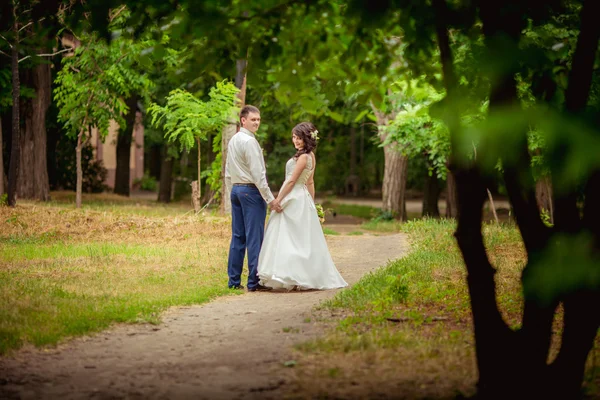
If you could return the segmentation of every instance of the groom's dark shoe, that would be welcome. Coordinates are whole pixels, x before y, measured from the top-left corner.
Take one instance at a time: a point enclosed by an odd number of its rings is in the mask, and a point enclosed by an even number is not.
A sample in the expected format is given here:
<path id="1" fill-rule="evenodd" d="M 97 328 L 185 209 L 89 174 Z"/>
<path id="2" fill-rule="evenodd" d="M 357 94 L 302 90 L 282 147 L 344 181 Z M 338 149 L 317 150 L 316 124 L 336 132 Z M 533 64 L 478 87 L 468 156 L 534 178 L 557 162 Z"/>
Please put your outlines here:
<path id="1" fill-rule="evenodd" d="M 236 285 L 234 286 L 230 286 L 229 289 L 242 290 L 244 289 L 244 286 L 242 285 Z"/>
<path id="2" fill-rule="evenodd" d="M 272 290 L 272 288 L 264 286 L 259 284 L 253 287 L 249 287 L 248 290 L 249 292 L 262 291 L 268 291 Z"/>

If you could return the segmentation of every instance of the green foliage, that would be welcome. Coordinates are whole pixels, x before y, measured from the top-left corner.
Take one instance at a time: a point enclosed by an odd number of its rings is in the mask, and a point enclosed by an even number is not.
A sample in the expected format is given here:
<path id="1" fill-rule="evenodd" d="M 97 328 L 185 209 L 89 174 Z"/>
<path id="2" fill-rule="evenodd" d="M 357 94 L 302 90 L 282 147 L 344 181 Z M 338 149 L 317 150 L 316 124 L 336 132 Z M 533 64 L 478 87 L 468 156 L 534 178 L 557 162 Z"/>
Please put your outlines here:
<path id="1" fill-rule="evenodd" d="M 237 110 L 236 103 L 236 94 L 240 91 L 232 83 L 225 81 L 217 83 L 209 92 L 207 101 L 202 101 L 187 91 L 180 89 L 176 89 L 170 92 L 166 99 L 166 103 L 163 107 L 156 103 L 151 104 L 148 111 L 152 118 L 151 124 L 164 130 L 166 139 L 170 142 L 179 142 L 180 151 L 189 151 L 194 147 L 195 143 L 206 139 L 209 133 L 214 133 L 213 148 L 216 152 L 216 157 L 209 170 L 197 178 L 207 177 L 207 181 L 213 190 L 218 191 L 221 185 L 220 173 L 221 169 L 221 150 L 220 145 L 221 129 Z"/>
<path id="2" fill-rule="evenodd" d="M 394 220 L 394 216 L 392 212 L 388 211 L 380 210 L 378 214 L 374 216 L 371 220 L 373 223 L 377 223 L 386 221 L 390 221 Z"/>
<path id="3" fill-rule="evenodd" d="M 8 194 L 6 193 L 2 193 L 4 194 L 0 195 L 0 206 L 7 206 L 8 204 Z"/>
<path id="4" fill-rule="evenodd" d="M 235 104 L 235 95 L 240 91 L 230 82 L 223 81 L 217 83 L 216 87 L 211 88 L 209 95 L 210 100 L 205 102 L 185 90 L 177 89 L 170 92 L 166 99 L 166 103 L 164 107 L 154 103 L 147 109 L 152 116 L 152 125 L 157 126 L 162 126 L 166 132 L 165 136 L 169 142 L 179 142 L 181 151 L 193 148 L 197 140 L 204 140 L 209 132 L 218 132 L 230 116 L 236 111 Z"/>
<path id="5" fill-rule="evenodd" d="M 55 82 L 54 98 L 60 110 L 57 118 L 64 123 L 68 135 L 75 137 L 81 133 L 85 134 L 87 125 L 97 127 L 99 134 L 103 139 L 108 133 L 109 125 L 111 120 L 115 120 L 121 128 L 125 128 L 124 115 L 135 110 L 128 110 L 124 99 L 135 93 L 143 94 L 152 84 L 145 75 L 138 72 L 135 68 L 137 64 L 134 57 L 141 52 L 141 44 L 123 39 L 122 41 L 116 40 L 108 44 L 94 34 L 81 37 L 82 45 L 75 49 L 74 55 L 70 57 L 64 57 L 62 61 L 63 66 L 57 75 Z"/>
<path id="6" fill-rule="evenodd" d="M 157 180 L 153 177 L 149 175 L 147 174 L 149 173 L 143 173 L 145 174 L 141 178 L 134 180 L 134 184 L 139 185 L 140 189 L 150 191 L 156 191 L 158 187 Z"/>
<path id="7" fill-rule="evenodd" d="M 436 173 L 439 179 L 445 179 L 447 169 L 446 165 L 450 152 L 450 140 L 449 133 L 445 125 L 440 121 L 430 117 L 429 108 L 432 104 L 441 100 L 443 93 L 438 92 L 422 78 L 418 79 L 404 80 L 395 82 L 389 101 L 394 105 L 396 118 L 387 126 L 381 129 L 388 134 L 383 144 L 393 143 L 406 155 L 411 159 L 423 155 L 427 156 L 430 173 Z"/>

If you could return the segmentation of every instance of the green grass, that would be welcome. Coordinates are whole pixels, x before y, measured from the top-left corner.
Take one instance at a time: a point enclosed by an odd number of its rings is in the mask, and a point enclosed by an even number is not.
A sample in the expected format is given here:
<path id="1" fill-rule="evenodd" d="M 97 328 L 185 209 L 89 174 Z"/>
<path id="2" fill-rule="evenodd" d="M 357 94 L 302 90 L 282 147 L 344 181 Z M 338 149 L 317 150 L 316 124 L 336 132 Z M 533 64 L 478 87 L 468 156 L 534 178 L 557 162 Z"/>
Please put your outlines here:
<path id="1" fill-rule="evenodd" d="M 326 235 L 340 235 L 340 233 L 336 231 L 326 227 L 323 227 L 323 233 Z"/>
<path id="2" fill-rule="evenodd" d="M 362 278 L 357 284 L 339 293 L 332 299 L 324 302 L 321 307 L 332 310 L 340 310 L 347 316 L 338 321 L 338 333 L 330 338 L 323 339 L 317 343 L 305 343 L 303 348 L 344 351 L 360 350 L 366 348 L 386 348 L 402 345 L 418 345 L 418 337 L 409 329 L 400 329 L 395 325 L 390 326 L 389 319 L 402 321 L 402 327 L 416 327 L 436 321 L 451 321 L 464 327 L 469 323 L 470 305 L 465 279 L 464 265 L 453 236 L 456 224 L 451 220 L 422 220 L 396 225 L 395 221 L 388 224 L 407 233 L 411 239 L 412 252 L 402 259 L 391 261 L 384 267 Z M 522 299 L 516 284 L 525 259 L 520 246 L 520 237 L 517 230 L 511 226 L 488 225 L 485 230 L 487 244 L 493 255 L 497 251 L 502 251 L 503 257 L 499 264 L 499 275 L 508 278 L 499 287 L 499 299 L 502 307 L 515 311 Z M 504 252 L 508 248 L 512 249 L 514 255 L 508 258 Z M 382 229 L 385 223 L 380 222 L 377 228 Z M 469 334 L 466 330 L 459 336 L 464 337 Z M 508 317 L 516 319 L 518 315 L 514 314 Z"/>
<path id="3" fill-rule="evenodd" d="M 326 390 L 334 382 L 327 379 L 327 371 L 312 366 L 324 366 L 341 369 L 333 375 L 344 375 L 347 382 L 358 379 L 367 371 L 371 372 L 373 385 L 384 384 L 401 376 L 409 384 L 426 385 L 430 382 L 448 383 L 442 398 L 450 398 L 447 394 L 459 388 L 467 392 L 475 388 L 477 372 L 474 355 L 475 348 L 471 318 L 471 311 L 464 264 L 453 234 L 456 228 L 455 221 L 425 219 L 402 224 L 399 228 L 410 236 L 411 252 L 402 259 L 395 260 L 362 278 L 358 283 L 337 293 L 335 297 L 322 303 L 315 312 L 315 319 L 330 323 L 331 328 L 326 335 L 297 345 L 299 365 L 310 363 L 311 367 L 298 372 L 303 384 L 322 381 L 321 390 Z M 520 327 L 523 302 L 520 280 L 526 257 L 518 229 L 512 224 L 491 224 L 484 224 L 484 237 L 490 260 L 496 269 L 496 296 L 501 314 L 509 326 L 516 328 Z M 600 337 L 587 360 L 584 388 L 587 393 L 598 395 L 597 385 L 600 369 L 597 365 L 600 354 Z M 561 333 L 562 316 L 559 309 L 555 325 L 555 332 Z M 556 356 L 561 340 L 557 340 L 551 350 L 551 357 Z"/>
<path id="4" fill-rule="evenodd" d="M 169 307 L 204 303 L 218 296 L 237 294 L 227 288 L 226 264 L 229 239 L 229 222 L 226 218 L 199 217 L 174 213 L 170 216 L 160 216 L 153 212 L 129 215 L 127 211 L 132 205 L 126 202 L 110 205 L 100 204 L 97 210 L 68 208 L 45 204 L 21 202 L 17 209 L 0 208 L 0 327 L 0 354 L 5 354 L 28 343 L 38 346 L 53 345 L 67 338 L 99 331 L 117 322 L 138 322 L 159 323 L 161 312 Z"/>
<path id="5" fill-rule="evenodd" d="M 370 219 L 379 214 L 382 209 L 374 207 L 359 205 L 343 204 L 327 201 L 322 204 L 325 210 L 330 211 L 334 211 L 338 214 L 343 215 L 348 215 L 360 218 L 366 219 Z"/>

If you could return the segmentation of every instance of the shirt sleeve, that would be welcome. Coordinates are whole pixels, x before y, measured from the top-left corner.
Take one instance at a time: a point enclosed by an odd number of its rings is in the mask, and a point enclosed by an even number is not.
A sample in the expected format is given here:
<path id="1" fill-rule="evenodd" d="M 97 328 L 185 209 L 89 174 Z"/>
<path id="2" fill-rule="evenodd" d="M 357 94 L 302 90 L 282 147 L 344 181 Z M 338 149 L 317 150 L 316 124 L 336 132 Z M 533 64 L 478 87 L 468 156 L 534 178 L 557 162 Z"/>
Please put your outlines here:
<path id="1" fill-rule="evenodd" d="M 267 204 L 274 200 L 274 197 L 268 185 L 266 177 L 266 169 L 262 152 L 260 146 L 256 140 L 251 140 L 247 142 L 246 151 L 247 161 L 250 168 L 250 172 L 254 183 L 260 192 Z"/>
<path id="2" fill-rule="evenodd" d="M 225 168 L 225 183 L 226 187 L 225 188 L 226 190 L 221 192 L 224 195 L 230 191 L 231 191 L 232 185 L 232 180 L 230 170 L 229 171 L 230 165 L 230 146 L 228 146 L 226 157 Z"/>

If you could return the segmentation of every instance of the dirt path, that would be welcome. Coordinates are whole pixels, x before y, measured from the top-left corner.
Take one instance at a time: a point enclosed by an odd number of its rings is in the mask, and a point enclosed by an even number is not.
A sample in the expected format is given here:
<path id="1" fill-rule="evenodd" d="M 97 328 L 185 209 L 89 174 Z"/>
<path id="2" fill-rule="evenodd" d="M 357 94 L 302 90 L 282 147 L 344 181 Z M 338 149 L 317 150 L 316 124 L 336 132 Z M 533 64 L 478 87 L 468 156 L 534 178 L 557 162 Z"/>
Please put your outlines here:
<path id="1" fill-rule="evenodd" d="M 202 306 L 174 308 L 165 313 L 162 325 L 120 325 L 91 337 L 79 338 L 49 350 L 26 349 L 9 358 L 0 358 L 0 398 L 39 399 L 249 399 L 281 398 L 285 395 L 286 381 L 284 362 L 289 360 L 293 344 L 305 341 L 320 334 L 320 327 L 306 317 L 312 308 L 324 299 L 332 297 L 337 291 L 330 291 L 250 293 L 219 299 Z M 367 234 L 359 236 L 329 236 L 327 240 L 336 265 L 349 284 L 355 283 L 365 274 L 406 253 L 408 246 L 405 236 L 400 234 L 378 236 Z"/>

